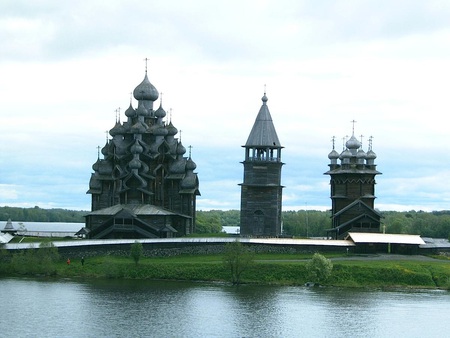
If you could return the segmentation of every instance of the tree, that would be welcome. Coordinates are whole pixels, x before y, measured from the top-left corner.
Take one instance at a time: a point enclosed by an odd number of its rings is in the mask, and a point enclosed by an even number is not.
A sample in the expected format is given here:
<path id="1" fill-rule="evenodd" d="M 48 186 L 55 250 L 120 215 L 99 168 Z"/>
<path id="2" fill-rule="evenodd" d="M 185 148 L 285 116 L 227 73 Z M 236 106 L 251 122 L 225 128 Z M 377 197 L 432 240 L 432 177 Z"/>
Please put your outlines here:
<path id="1" fill-rule="evenodd" d="M 133 259 L 136 265 L 137 265 L 140 259 L 143 254 L 143 247 L 142 243 L 135 241 L 135 243 L 131 245 L 131 249 L 130 252 Z"/>
<path id="2" fill-rule="evenodd" d="M 230 269 L 232 283 L 237 286 L 241 281 L 241 277 L 242 273 L 250 267 L 253 263 L 254 257 L 252 253 L 246 248 L 242 244 L 242 243 L 237 240 L 226 244 L 225 248 L 224 265 Z"/>
<path id="3" fill-rule="evenodd" d="M 320 284 L 326 281 L 331 274 L 333 267 L 333 265 L 331 261 L 319 253 L 315 253 L 310 261 L 306 265 L 309 280 L 315 283 Z"/>

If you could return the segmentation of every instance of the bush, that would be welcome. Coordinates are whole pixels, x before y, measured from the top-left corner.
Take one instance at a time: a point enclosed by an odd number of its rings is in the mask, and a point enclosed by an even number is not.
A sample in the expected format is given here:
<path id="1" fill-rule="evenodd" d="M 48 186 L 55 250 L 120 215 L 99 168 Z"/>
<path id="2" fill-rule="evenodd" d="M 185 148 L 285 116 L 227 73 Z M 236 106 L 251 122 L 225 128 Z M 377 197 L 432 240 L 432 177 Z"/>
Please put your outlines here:
<path id="1" fill-rule="evenodd" d="M 224 264 L 230 269 L 232 282 L 234 284 L 240 284 L 241 280 L 241 276 L 244 271 L 248 269 L 253 262 L 253 254 L 238 241 L 231 242 L 226 244 L 225 249 Z"/>
<path id="2" fill-rule="evenodd" d="M 136 265 L 137 265 L 139 261 L 143 254 L 143 247 L 142 243 L 136 241 L 135 243 L 131 245 L 131 250 L 130 252 L 133 259 Z"/>
<path id="3" fill-rule="evenodd" d="M 312 258 L 307 264 L 306 266 L 308 274 L 309 281 L 319 284 L 324 283 L 328 279 L 331 274 L 333 267 L 333 265 L 331 261 L 319 253 L 315 253 Z"/>

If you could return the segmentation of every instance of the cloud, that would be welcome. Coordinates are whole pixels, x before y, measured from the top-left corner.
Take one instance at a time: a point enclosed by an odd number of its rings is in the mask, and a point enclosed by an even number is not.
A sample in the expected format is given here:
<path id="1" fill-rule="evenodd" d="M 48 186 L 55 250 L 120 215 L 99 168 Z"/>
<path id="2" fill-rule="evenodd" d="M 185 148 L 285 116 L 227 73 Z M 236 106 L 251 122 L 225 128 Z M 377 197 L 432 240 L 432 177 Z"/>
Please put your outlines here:
<path id="1" fill-rule="evenodd" d="M 181 134 L 184 146 L 191 146 L 200 180 L 199 208 L 239 208 L 244 156 L 243 148 L 266 90 L 269 108 L 282 145 L 282 152 L 283 208 L 330 208 L 329 177 L 323 174 L 327 169 L 332 136 L 336 136 L 336 150 L 342 149 L 342 138 L 352 133 L 351 121 L 356 119 L 355 134 L 363 136 L 363 147 L 367 149 L 369 135 L 373 137 L 373 145 L 381 175 L 377 177 L 375 207 L 449 208 L 446 163 L 450 161 L 447 125 L 443 118 L 450 108 L 447 98 L 450 46 L 444 42 L 450 39 L 450 4 L 440 1 L 263 1 L 151 1 L 28 2 L 19 0 L 0 3 L 0 38 L 3 44 L 0 60 L 0 104 L 2 111 L 0 154 L 4 166 L 0 171 L 3 204 L 53 206 L 87 209 L 91 207 L 87 191 L 92 164 L 97 160 L 97 147 L 105 144 L 108 130 L 115 125 L 117 107 L 121 107 L 121 119 L 130 102 L 130 93 L 144 76 L 144 58 L 148 57 L 149 79 L 163 95 L 163 105 Z"/>

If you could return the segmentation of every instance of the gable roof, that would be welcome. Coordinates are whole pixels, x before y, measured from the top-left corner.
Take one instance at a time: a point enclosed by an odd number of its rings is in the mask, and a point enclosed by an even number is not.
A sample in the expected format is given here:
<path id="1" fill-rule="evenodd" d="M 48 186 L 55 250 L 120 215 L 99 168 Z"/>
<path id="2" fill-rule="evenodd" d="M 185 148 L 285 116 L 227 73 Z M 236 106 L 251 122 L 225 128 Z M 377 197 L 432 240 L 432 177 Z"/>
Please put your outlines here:
<path id="1" fill-rule="evenodd" d="M 344 213 L 358 205 L 359 206 L 361 206 L 372 213 L 380 217 L 381 217 L 381 214 L 374 209 L 373 209 L 370 207 L 365 203 L 359 199 L 357 199 L 341 210 L 332 216 L 334 217 L 338 216 Z"/>

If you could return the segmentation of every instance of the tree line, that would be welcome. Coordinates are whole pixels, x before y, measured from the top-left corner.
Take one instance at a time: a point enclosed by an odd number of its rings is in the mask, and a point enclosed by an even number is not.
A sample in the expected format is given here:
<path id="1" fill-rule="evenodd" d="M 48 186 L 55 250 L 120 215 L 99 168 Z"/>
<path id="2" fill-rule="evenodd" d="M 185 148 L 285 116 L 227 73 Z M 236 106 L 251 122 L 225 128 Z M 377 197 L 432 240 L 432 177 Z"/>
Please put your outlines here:
<path id="1" fill-rule="evenodd" d="M 420 235 L 424 237 L 443 238 L 448 238 L 450 234 L 450 210 L 428 212 L 420 211 L 409 211 L 405 212 L 393 211 L 379 211 L 381 214 L 382 231 L 386 233 L 409 234 Z M 283 235 L 289 237 L 322 237 L 326 236 L 326 230 L 331 228 L 331 211 L 307 210 L 300 210 L 296 211 L 282 211 L 282 227 Z M 197 233 L 216 233 L 222 231 L 222 226 L 239 226 L 240 222 L 240 214 L 239 210 L 212 210 L 208 211 L 197 211 L 196 226 Z"/>
<path id="2" fill-rule="evenodd" d="M 417 211 L 400 212 L 396 211 L 380 211 L 382 218 L 382 230 L 387 233 L 416 234 L 424 237 L 443 238 L 448 238 L 450 234 L 450 210 L 429 212 Z M 331 212 L 315 210 L 299 210 L 295 211 L 282 211 L 282 223 L 283 235 L 289 237 L 326 237 L 326 230 L 331 227 Z M 84 223 L 84 216 L 89 212 L 83 211 L 60 209 L 43 209 L 37 206 L 30 208 L 8 207 L 0 207 L 0 221 L 6 222 L 9 218 L 16 222 L 65 222 Z M 196 233 L 201 234 L 207 234 L 222 233 L 222 226 L 240 226 L 240 210 L 210 210 L 208 211 L 196 211 Z"/>
<path id="3" fill-rule="evenodd" d="M 44 209 L 37 206 L 32 208 L 28 208 L 12 207 L 5 206 L 0 208 L 0 221 L 6 221 L 9 219 L 16 222 L 47 222 L 82 223 L 86 222 L 83 216 L 89 212 L 85 211 L 81 211 L 62 209 Z"/>

